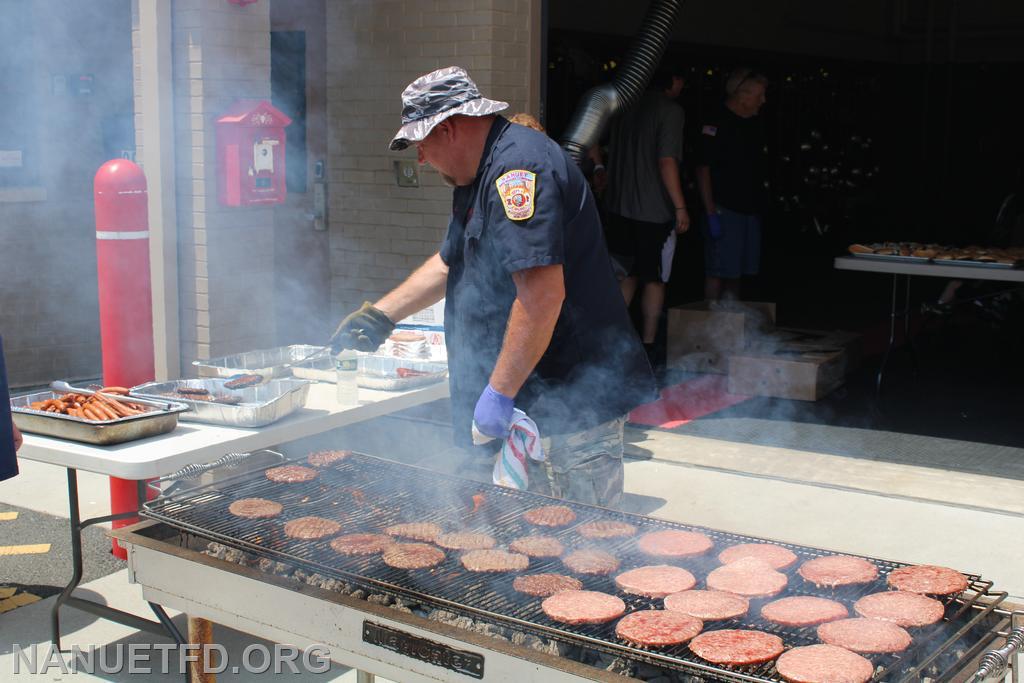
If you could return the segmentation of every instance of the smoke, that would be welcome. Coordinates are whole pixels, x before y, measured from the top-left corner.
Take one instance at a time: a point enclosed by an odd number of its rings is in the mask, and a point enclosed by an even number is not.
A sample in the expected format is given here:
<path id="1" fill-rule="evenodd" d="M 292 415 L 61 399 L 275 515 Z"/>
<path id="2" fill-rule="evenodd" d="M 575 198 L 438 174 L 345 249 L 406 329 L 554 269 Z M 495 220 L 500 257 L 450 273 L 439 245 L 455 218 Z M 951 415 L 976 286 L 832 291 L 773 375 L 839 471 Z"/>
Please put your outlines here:
<path id="1" fill-rule="evenodd" d="M 131 22 L 129 0 L 100 0 L 83 4 L 52 0 L 0 0 L 0 53 L 5 75 L 0 87 L 0 192 L 6 201 L 0 201 L 0 291 L 3 302 L 0 325 L 4 338 L 12 386 L 45 384 L 54 379 L 97 377 L 100 373 L 96 256 L 92 195 L 92 178 L 101 164 L 133 149 Z"/>

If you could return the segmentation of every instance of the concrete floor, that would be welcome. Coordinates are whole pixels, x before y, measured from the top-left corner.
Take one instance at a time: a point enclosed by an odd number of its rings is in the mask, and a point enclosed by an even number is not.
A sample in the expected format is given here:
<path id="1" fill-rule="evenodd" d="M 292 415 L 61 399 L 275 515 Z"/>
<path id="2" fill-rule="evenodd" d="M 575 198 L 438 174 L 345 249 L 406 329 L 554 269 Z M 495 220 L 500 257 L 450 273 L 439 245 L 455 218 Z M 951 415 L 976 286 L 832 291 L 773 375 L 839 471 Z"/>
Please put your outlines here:
<path id="1" fill-rule="evenodd" d="M 822 454 L 655 431 L 629 430 L 626 469 L 627 508 L 636 512 L 734 532 L 908 562 L 944 564 L 986 576 L 1021 602 L 1024 592 L 1024 481 L 947 472 L 935 469 L 834 457 Z M 24 462 L 22 476 L 0 485 L 0 512 L 16 508 L 66 517 L 65 479 L 63 469 Z M 50 598 L 0 615 L 0 679 L 7 680 L 15 660 L 10 644 L 48 643 Z M 72 610 L 65 610 L 65 644 L 156 643 L 168 641 Z M 126 569 L 81 586 L 80 592 L 144 616 L 150 616 L 137 587 L 129 584 Z M 398 457 L 444 470 L 456 466 L 440 445 L 445 439 L 418 422 L 413 428 L 418 439 L 402 439 L 416 448 L 399 449 Z M 80 480 L 82 500 L 90 515 L 106 513 L 107 479 L 83 474 Z M 218 626 L 215 637 L 235 656 L 255 638 Z M 354 681 L 354 672 L 337 666 L 327 674 L 292 676 L 288 680 Z M 133 681 L 183 680 L 179 675 L 133 675 Z M 267 676 L 224 673 L 219 680 L 248 681 Z M 358 446 L 365 436 L 354 430 L 344 437 L 344 445 Z M 76 674 L 74 681 L 123 680 L 117 677 Z M 69 677 L 53 669 L 37 680 L 66 681 Z M 387 432 L 399 439 L 401 430 L 389 423 Z"/>

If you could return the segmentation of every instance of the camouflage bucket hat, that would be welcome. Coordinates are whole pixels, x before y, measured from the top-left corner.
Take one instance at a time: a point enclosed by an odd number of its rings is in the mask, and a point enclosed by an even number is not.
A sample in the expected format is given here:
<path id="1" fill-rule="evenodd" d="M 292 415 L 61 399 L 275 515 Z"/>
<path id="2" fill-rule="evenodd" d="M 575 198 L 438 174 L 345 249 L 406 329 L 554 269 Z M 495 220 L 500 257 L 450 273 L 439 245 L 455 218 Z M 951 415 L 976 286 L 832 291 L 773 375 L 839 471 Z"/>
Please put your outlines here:
<path id="1" fill-rule="evenodd" d="M 431 72 L 416 79 L 406 87 L 402 94 L 403 109 L 402 114 L 402 125 L 388 146 L 393 152 L 407 148 L 409 144 L 423 140 L 437 124 L 453 115 L 486 116 L 507 109 L 509 103 L 482 98 L 478 88 L 462 67 L 451 66 Z"/>

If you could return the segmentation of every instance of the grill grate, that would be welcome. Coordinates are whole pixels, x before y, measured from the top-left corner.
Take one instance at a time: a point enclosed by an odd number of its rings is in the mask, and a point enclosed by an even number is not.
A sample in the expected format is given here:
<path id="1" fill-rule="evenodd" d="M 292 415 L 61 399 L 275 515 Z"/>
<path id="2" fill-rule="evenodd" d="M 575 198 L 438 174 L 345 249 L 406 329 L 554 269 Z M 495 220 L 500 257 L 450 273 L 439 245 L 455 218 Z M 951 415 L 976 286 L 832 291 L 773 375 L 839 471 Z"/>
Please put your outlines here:
<path id="1" fill-rule="evenodd" d="M 464 571 L 455 552 L 448 552 L 446 562 L 430 570 L 402 571 L 386 566 L 379 556 L 346 557 L 333 552 L 327 541 L 298 541 L 282 534 L 285 521 L 314 514 L 342 522 L 342 533 L 376 532 L 393 523 L 431 520 L 447 531 L 463 530 L 490 533 L 503 547 L 519 536 L 540 532 L 557 537 L 568 549 L 599 546 L 622 560 L 620 571 L 655 563 L 678 564 L 695 574 L 702 589 L 704 577 L 718 565 L 717 554 L 728 545 L 766 540 L 563 501 L 577 513 L 577 521 L 565 528 L 542 530 L 522 522 L 522 512 L 552 502 L 537 494 L 475 482 L 358 453 L 319 470 L 319 478 L 307 483 L 282 484 L 269 481 L 261 471 L 250 472 L 148 501 L 142 514 L 215 541 L 378 591 L 382 591 L 536 635 L 658 666 L 723 680 L 748 681 L 780 680 L 772 663 L 749 667 L 712 666 L 695 656 L 687 646 L 648 648 L 629 645 L 615 637 L 614 624 L 571 626 L 549 620 L 540 608 L 541 600 L 520 594 L 512 589 L 513 574 L 480 574 Z M 903 654 L 871 656 L 876 668 L 875 680 L 914 680 L 925 675 L 936 679 L 936 662 L 975 634 L 979 624 L 1005 594 L 991 594 L 991 583 L 971 574 L 968 592 L 947 602 L 945 619 L 934 626 L 914 630 L 914 643 Z M 705 556 L 674 561 L 653 560 L 635 549 L 633 538 L 594 541 L 581 538 L 573 529 L 577 524 L 598 519 L 619 519 L 638 526 L 638 534 L 667 528 L 700 531 L 715 540 L 715 550 Z M 782 595 L 815 595 L 843 602 L 853 615 L 852 603 L 865 594 L 886 590 L 885 576 L 903 564 L 866 557 L 879 567 L 880 577 L 869 585 L 829 590 L 807 584 L 794 571 L 803 561 L 832 553 L 818 549 L 782 543 L 801 559 L 787 573 L 790 583 Z M 705 631 L 727 628 L 750 628 L 780 635 L 787 648 L 817 643 L 815 628 L 785 628 L 760 619 L 760 607 L 770 599 L 752 600 L 747 618 L 705 624 Z M 242 520 L 226 510 L 235 499 L 264 497 L 284 504 L 282 516 L 267 520 Z M 658 600 L 620 594 L 611 577 L 582 577 L 585 589 L 617 594 L 625 600 L 628 612 L 662 607 Z M 571 573 L 556 559 L 531 559 L 530 573 Z M 981 596 L 996 599 L 978 602 Z"/>

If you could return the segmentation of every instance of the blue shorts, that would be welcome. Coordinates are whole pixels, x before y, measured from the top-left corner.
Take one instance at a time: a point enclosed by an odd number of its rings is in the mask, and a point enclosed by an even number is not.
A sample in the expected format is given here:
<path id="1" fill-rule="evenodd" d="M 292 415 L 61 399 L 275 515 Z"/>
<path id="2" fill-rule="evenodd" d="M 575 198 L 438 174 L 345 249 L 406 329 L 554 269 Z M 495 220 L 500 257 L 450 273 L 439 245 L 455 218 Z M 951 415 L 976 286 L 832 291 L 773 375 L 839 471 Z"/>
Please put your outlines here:
<path id="1" fill-rule="evenodd" d="M 721 233 L 718 239 L 711 239 L 705 219 L 701 228 L 704 239 L 705 276 L 729 279 L 737 279 L 743 276 L 750 276 L 759 274 L 761 239 L 761 221 L 759 216 L 750 214 L 741 214 L 720 206 L 719 210 L 721 229 Z"/>

